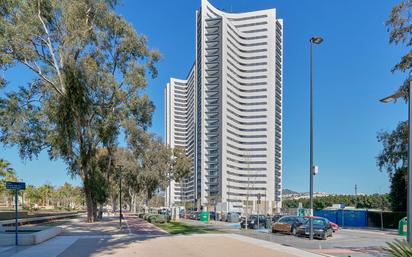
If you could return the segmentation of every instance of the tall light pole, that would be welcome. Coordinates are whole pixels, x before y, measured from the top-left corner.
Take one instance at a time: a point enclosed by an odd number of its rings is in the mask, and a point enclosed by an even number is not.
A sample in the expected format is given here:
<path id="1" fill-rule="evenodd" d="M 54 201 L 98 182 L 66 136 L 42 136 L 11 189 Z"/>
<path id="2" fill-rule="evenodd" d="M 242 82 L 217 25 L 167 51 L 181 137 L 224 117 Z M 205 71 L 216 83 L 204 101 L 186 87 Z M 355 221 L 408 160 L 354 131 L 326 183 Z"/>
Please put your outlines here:
<path id="1" fill-rule="evenodd" d="M 171 203 L 172 199 L 171 195 L 172 181 L 172 176 L 174 165 L 174 163 L 176 158 L 173 154 L 170 158 L 171 162 L 170 164 L 169 175 L 169 200 L 168 205 L 170 213 L 171 213 L 171 209 L 172 205 Z"/>
<path id="2" fill-rule="evenodd" d="M 412 98 L 412 81 L 410 81 L 408 91 L 408 176 L 407 199 L 407 241 L 412 244 L 412 178 L 412 144 L 411 140 L 412 136 L 412 121 L 411 117 L 412 113 L 412 106 L 411 102 Z M 394 94 L 379 100 L 384 103 L 388 103 L 393 101 L 401 97 L 405 96 L 406 92 L 399 90 Z"/>
<path id="3" fill-rule="evenodd" d="M 318 36 L 315 36 L 310 39 L 310 170 L 310 215 L 312 218 L 313 214 L 313 185 L 314 175 L 313 152 L 313 56 L 312 58 L 313 46 L 315 44 L 319 44 L 323 42 L 323 38 L 322 38 Z M 310 230 L 310 240 L 313 240 L 313 219 L 309 218 Z"/>
<path id="4" fill-rule="evenodd" d="M 246 207 L 245 224 L 245 228 L 247 231 L 248 227 L 248 212 L 249 200 L 249 196 L 250 190 L 249 192 L 250 184 L 250 173 L 249 175 L 250 167 L 250 153 L 248 152 L 246 152 L 246 159 L 245 157 L 247 164 L 247 188 L 246 203 Z"/>

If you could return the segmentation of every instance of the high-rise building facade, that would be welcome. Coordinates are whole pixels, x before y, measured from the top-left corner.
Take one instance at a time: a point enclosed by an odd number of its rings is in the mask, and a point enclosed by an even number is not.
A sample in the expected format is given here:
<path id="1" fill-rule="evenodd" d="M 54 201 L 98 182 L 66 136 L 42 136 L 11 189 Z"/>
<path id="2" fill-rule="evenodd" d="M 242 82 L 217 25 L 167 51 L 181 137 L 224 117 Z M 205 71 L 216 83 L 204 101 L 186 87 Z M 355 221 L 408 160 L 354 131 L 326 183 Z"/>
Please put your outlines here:
<path id="1" fill-rule="evenodd" d="M 243 210 L 246 204 L 250 209 L 256 210 L 257 198 L 262 203 L 259 209 L 269 212 L 281 208 L 282 174 L 282 86 L 283 64 L 283 21 L 276 18 L 276 10 L 272 9 L 241 13 L 232 13 L 219 10 L 206 1 L 202 0 L 201 8 L 196 12 L 196 60 L 185 80 L 171 79 L 166 88 L 166 143 L 172 147 L 180 146 L 185 147 L 188 154 L 193 157 L 193 173 L 184 183 L 172 183 L 171 203 L 181 203 L 180 198 L 204 207 L 225 203 L 231 208 Z"/>
<path id="2" fill-rule="evenodd" d="M 170 148 L 180 147 L 186 149 L 186 153 L 193 161 L 195 157 L 195 122 L 194 118 L 195 112 L 195 83 L 194 64 L 185 80 L 182 80 L 171 78 L 164 91 L 165 99 L 165 130 L 166 128 L 165 141 Z M 179 182 L 172 182 L 166 193 L 166 203 L 168 207 L 170 199 L 172 199 L 170 203 L 173 204 L 177 202 L 181 204 L 188 202 L 193 202 L 195 198 L 194 165 L 190 176 L 184 180 Z"/>

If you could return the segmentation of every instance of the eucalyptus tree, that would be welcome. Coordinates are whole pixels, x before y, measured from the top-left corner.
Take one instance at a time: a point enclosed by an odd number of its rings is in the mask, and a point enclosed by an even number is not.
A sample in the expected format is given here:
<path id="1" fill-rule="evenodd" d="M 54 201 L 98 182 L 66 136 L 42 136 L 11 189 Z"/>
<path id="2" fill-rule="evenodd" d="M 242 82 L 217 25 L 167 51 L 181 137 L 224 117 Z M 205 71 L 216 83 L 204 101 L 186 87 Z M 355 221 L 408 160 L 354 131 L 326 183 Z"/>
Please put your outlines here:
<path id="1" fill-rule="evenodd" d="M 163 187 L 167 182 L 167 174 L 169 170 L 172 154 L 169 148 L 164 144 L 159 136 L 152 134 L 140 129 L 135 130 L 130 130 L 128 145 L 131 150 L 138 165 L 138 171 L 134 179 L 129 180 L 134 191 L 139 194 L 143 195 L 146 203 L 153 195 L 156 189 Z M 139 144 L 135 142 L 142 142 Z"/>
<path id="2" fill-rule="evenodd" d="M 377 157 L 377 163 L 380 169 L 386 171 L 389 175 L 391 181 L 390 202 L 393 210 L 406 210 L 406 197 L 407 191 L 406 187 L 402 187 L 402 185 L 407 185 L 407 178 L 406 174 L 407 168 L 408 131 L 408 123 L 402 120 L 393 131 L 387 132 L 380 132 L 377 140 L 383 144 L 383 149 Z M 403 91 L 405 101 L 409 101 L 407 91 L 408 93 L 409 84 L 411 80 L 412 64 L 412 17 L 410 14 L 412 11 L 412 0 L 402 0 L 400 3 L 394 6 L 386 23 L 389 33 L 389 42 L 392 44 L 405 46 L 406 52 L 394 66 L 391 72 L 401 72 L 406 73 L 406 77 L 403 83 L 400 85 L 399 90 Z"/>
<path id="3" fill-rule="evenodd" d="M 188 178 L 192 169 L 192 162 L 191 158 L 187 155 L 185 149 L 181 147 L 175 147 L 173 150 L 173 156 L 171 166 L 171 177 L 168 179 L 172 179 L 180 184 L 183 191 L 182 194 L 181 201 L 185 207 L 186 204 L 185 199 L 186 199 L 185 194 L 185 188 L 184 183 L 186 178 L 187 179 Z"/>
<path id="4" fill-rule="evenodd" d="M 138 173 L 134 180 L 128 180 L 133 182 L 133 188 L 139 193 L 145 192 L 146 196 L 146 202 L 151 199 L 155 191 L 160 188 L 165 189 L 169 185 L 171 180 L 181 182 L 189 176 L 192 166 L 192 160 L 187 155 L 184 149 L 185 148 L 177 147 L 173 149 L 170 148 L 162 142 L 161 138 L 154 134 L 151 134 L 140 129 L 129 130 L 129 137 L 128 146 L 132 150 L 138 164 Z"/>
<path id="5" fill-rule="evenodd" d="M 18 89 L 7 93 L 0 101 L 0 141 L 7 145 L 18 146 L 22 158 L 34 158 L 45 149 L 53 160 L 59 158 L 67 163 L 69 172 L 74 175 L 78 175 L 83 179 L 88 221 L 93 223 L 96 201 L 92 190 L 99 181 L 93 176 L 96 152 L 99 147 L 112 146 L 116 144 L 120 129 L 128 130 L 145 129 L 150 125 L 154 105 L 143 91 L 147 84 L 147 76 L 156 77 L 157 71 L 154 65 L 160 57 L 159 51 L 149 49 L 145 36 L 137 33 L 132 25 L 114 11 L 117 0 L 32 0 L 4 0 L 0 6 L 0 69 L 16 68 L 30 70 L 34 76 L 32 80 Z M 6 78 L 2 78 L 0 84 L 7 87 Z"/>
<path id="6" fill-rule="evenodd" d="M 185 149 L 181 147 L 175 147 L 173 150 L 173 155 L 172 172 L 174 180 L 175 180 L 179 182 L 186 178 L 190 175 L 190 173 L 192 166 L 192 162 L 191 158 L 187 155 Z"/>
<path id="7" fill-rule="evenodd" d="M 120 190 L 120 183 L 122 183 L 122 199 L 130 205 L 128 206 L 132 206 L 137 193 L 134 185 L 139 172 L 139 166 L 137 161 L 132 153 L 129 149 L 125 148 L 114 148 L 107 152 L 106 164 L 111 161 L 113 168 L 109 176 L 107 175 L 110 200 L 111 200 L 114 210 L 118 199 L 120 195 L 119 188 Z"/>

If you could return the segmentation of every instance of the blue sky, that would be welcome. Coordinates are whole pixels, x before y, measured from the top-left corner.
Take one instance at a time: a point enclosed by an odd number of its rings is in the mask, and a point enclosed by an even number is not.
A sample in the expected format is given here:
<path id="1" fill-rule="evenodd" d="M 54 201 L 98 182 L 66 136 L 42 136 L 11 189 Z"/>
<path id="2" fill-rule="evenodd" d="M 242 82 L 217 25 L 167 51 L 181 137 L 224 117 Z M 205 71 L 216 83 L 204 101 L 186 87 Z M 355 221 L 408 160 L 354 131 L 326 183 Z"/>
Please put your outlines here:
<path id="1" fill-rule="evenodd" d="M 382 148 L 376 139 L 377 131 L 393 129 L 400 120 L 407 119 L 407 108 L 402 100 L 395 104 L 380 104 L 378 100 L 394 91 L 406 75 L 399 73 L 391 73 L 391 68 L 407 50 L 406 47 L 389 45 L 387 29 L 384 24 L 393 6 L 399 1 L 353 0 L 253 0 L 210 0 L 217 7 L 236 12 L 272 8 L 276 8 L 278 17 L 284 19 L 284 117 L 283 178 L 284 188 L 300 191 L 308 191 L 309 141 L 309 68 L 309 38 L 313 35 L 321 35 L 326 40 L 314 50 L 315 120 L 315 161 L 319 167 L 319 173 L 315 178 L 315 191 L 342 193 L 353 193 L 355 183 L 359 192 L 370 193 L 385 192 L 389 190 L 388 176 L 376 167 L 376 156 Z M 200 6 L 200 0 L 163 0 L 141 1 L 124 0 L 117 11 L 133 24 L 138 33 L 145 33 L 151 47 L 160 49 L 164 59 L 158 64 L 159 77 L 151 81 L 147 90 L 156 106 L 151 131 L 163 136 L 163 89 L 170 76 L 181 78 L 185 77 L 194 60 L 195 36 L 195 10 Z M 22 162 L 18 157 L 17 150 L 13 148 L 1 149 L 0 156 L 10 161 L 20 177 L 29 183 L 38 185 L 48 181 L 58 186 L 66 181 L 79 184 L 79 179 L 71 180 L 66 173 L 64 164 L 60 161 L 50 162 L 46 154 L 41 155 L 38 160 Z M 19 67 L 4 74 L 11 82 L 11 88 L 26 82 L 32 75 Z"/>

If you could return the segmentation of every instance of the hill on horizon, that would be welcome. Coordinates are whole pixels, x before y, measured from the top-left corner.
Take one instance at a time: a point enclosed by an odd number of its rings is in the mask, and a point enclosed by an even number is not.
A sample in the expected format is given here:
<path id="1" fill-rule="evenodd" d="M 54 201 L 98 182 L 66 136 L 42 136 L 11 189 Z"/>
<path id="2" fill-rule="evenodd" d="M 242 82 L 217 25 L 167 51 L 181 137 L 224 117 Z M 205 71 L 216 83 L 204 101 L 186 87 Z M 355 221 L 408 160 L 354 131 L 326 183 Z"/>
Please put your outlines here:
<path id="1" fill-rule="evenodd" d="M 283 195 L 295 194 L 299 194 L 301 193 L 288 189 L 283 189 L 282 192 Z"/>

